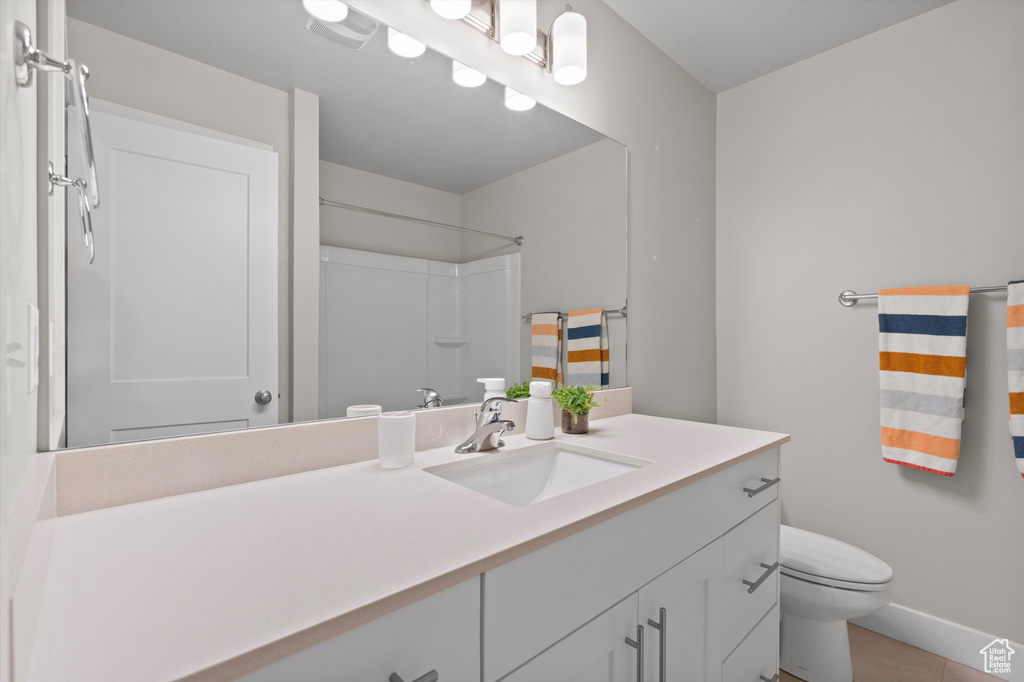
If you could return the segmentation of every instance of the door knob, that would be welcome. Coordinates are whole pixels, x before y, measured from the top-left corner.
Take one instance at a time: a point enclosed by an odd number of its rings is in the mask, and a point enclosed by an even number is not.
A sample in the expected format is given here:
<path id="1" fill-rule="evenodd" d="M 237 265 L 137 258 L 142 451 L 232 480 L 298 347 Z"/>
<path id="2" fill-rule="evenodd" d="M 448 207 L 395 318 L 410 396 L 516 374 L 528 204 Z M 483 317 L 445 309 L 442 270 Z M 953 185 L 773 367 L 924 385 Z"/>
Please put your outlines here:
<path id="1" fill-rule="evenodd" d="M 263 390 L 259 391 L 255 394 L 255 402 L 260 405 L 266 405 L 270 404 L 272 400 L 272 396 L 271 391 Z"/>

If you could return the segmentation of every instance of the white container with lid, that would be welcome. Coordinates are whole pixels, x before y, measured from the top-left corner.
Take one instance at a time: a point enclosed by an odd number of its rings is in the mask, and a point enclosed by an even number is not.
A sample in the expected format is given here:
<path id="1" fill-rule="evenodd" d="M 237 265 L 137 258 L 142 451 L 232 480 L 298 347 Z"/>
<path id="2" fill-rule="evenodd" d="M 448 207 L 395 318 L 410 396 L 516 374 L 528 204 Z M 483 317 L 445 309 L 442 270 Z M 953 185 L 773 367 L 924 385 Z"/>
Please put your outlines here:
<path id="1" fill-rule="evenodd" d="M 485 387 L 484 400 L 495 397 L 505 397 L 505 378 L 478 378 L 477 382 L 484 384 Z"/>
<path id="2" fill-rule="evenodd" d="M 356 405 L 348 406 L 346 412 L 346 417 L 357 417 L 378 415 L 382 413 L 382 408 L 380 405 L 370 404 L 362 404 L 360 405 Z"/>
<path id="3" fill-rule="evenodd" d="M 554 418 L 551 397 L 552 385 L 550 381 L 530 381 L 530 396 L 527 407 L 526 432 L 527 439 L 542 440 L 552 439 L 554 435 Z"/>
<path id="4" fill-rule="evenodd" d="M 414 463 L 415 442 L 415 415 L 412 411 L 382 413 L 378 419 L 378 454 L 380 465 L 384 468 L 400 468 L 409 466 Z"/>

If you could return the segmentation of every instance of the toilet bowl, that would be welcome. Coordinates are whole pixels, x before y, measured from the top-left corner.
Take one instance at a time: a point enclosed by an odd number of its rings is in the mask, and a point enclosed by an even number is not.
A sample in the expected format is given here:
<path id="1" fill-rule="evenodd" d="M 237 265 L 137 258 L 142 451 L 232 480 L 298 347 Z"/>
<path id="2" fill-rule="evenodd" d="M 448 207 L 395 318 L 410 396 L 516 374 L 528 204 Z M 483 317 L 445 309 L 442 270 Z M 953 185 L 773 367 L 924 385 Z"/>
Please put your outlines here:
<path id="1" fill-rule="evenodd" d="M 885 562 L 862 550 L 829 537 L 783 525 L 781 529 L 780 554 L 781 649 L 780 669 L 809 682 L 852 682 L 853 675 L 846 621 L 873 613 L 891 601 L 892 570 Z"/>

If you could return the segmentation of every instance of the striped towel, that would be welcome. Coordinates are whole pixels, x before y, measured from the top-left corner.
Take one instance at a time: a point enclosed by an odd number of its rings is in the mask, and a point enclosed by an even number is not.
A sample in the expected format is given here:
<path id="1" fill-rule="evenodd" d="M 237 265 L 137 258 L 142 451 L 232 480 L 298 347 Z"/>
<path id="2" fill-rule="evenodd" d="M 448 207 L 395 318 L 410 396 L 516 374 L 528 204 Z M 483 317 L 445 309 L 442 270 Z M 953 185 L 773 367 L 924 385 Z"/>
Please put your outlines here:
<path id="1" fill-rule="evenodd" d="M 562 337 L 559 312 L 532 313 L 532 378 L 561 382 L 562 377 L 559 367 Z"/>
<path id="2" fill-rule="evenodd" d="M 879 329 L 881 422 L 883 460 L 948 476 L 954 475 L 960 446 L 966 371 L 966 341 L 969 286 L 936 286 L 883 290 L 879 292 Z"/>
<path id="3" fill-rule="evenodd" d="M 590 385 L 606 389 L 609 384 L 609 355 L 606 316 L 603 309 L 587 309 L 570 312 L 567 332 L 568 352 L 568 362 L 565 382 L 570 385 Z"/>
<path id="4" fill-rule="evenodd" d="M 1008 379 L 1010 412 L 1009 423 L 1017 466 L 1022 476 L 1024 476 L 1024 280 L 1008 282 L 1007 321 Z"/>

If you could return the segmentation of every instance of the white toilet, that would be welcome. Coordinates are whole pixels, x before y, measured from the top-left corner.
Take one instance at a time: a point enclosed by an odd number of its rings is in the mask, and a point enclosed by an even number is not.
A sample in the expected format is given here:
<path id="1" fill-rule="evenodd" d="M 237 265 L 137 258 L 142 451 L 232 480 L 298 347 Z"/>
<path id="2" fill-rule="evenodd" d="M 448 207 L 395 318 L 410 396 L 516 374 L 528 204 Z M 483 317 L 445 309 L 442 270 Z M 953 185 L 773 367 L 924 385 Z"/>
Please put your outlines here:
<path id="1" fill-rule="evenodd" d="M 829 537 L 783 525 L 781 529 L 780 558 L 781 644 L 780 669 L 809 682 L 852 682 L 853 676 L 846 620 L 866 616 L 891 602 L 892 570 L 885 562 L 858 548 Z"/>

